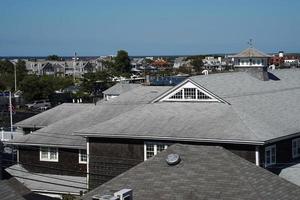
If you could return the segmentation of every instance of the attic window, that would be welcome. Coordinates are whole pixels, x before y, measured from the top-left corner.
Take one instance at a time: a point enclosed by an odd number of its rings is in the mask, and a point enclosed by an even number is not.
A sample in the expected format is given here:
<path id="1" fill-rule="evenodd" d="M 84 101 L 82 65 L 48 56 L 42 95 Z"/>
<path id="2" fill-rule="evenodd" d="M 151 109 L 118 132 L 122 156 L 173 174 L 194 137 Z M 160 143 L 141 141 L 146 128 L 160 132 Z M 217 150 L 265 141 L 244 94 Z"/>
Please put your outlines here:
<path id="1" fill-rule="evenodd" d="M 178 92 L 174 95 L 169 98 L 172 99 L 183 99 L 183 94 L 182 96 L 183 92 L 181 89 L 179 92 Z"/>
<path id="2" fill-rule="evenodd" d="M 212 98 L 207 95 L 203 92 L 196 88 L 184 88 L 182 89 L 173 95 L 169 97 L 169 100 L 212 100 Z"/>
<path id="3" fill-rule="evenodd" d="M 217 97 L 212 93 L 205 88 L 190 80 L 189 79 L 168 91 L 166 93 L 155 99 L 152 102 L 181 102 L 223 102 L 222 100 Z"/>

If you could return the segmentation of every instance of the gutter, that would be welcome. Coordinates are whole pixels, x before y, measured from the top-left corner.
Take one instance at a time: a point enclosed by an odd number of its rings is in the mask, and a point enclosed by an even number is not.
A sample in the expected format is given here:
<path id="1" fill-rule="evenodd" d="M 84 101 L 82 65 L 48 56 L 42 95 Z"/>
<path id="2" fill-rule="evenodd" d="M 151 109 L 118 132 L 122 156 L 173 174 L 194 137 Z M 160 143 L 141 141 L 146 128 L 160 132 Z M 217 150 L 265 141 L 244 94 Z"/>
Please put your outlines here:
<path id="1" fill-rule="evenodd" d="M 268 140 L 265 141 L 265 144 L 269 144 L 284 140 L 293 138 L 294 137 L 298 137 L 300 136 L 300 132 L 292 134 L 285 136 L 283 136 Z"/>
<path id="2" fill-rule="evenodd" d="M 169 137 L 165 137 L 157 136 L 159 137 L 151 136 L 138 136 L 118 135 L 104 135 L 86 134 L 77 134 L 79 135 L 87 138 L 91 138 L 93 137 L 98 138 L 102 138 L 129 139 L 135 139 L 154 140 L 163 140 L 189 142 L 202 142 L 215 143 L 234 144 L 242 144 L 259 145 L 263 145 L 266 143 L 263 141 L 243 140 L 218 139 L 208 138 L 189 138 Z"/>
<path id="3" fill-rule="evenodd" d="M 17 146 L 35 146 L 42 147 L 40 146 L 45 147 L 53 147 L 62 148 L 77 149 L 86 149 L 86 146 L 85 145 L 81 146 L 77 146 L 65 145 L 49 144 L 45 144 L 31 143 L 26 143 L 10 142 L 6 142 L 6 144 L 9 144 Z"/>
<path id="4" fill-rule="evenodd" d="M 35 126 L 30 125 L 32 126 L 19 124 L 14 124 L 15 127 L 26 128 L 43 128 L 47 126 L 39 126 L 33 125 Z"/>

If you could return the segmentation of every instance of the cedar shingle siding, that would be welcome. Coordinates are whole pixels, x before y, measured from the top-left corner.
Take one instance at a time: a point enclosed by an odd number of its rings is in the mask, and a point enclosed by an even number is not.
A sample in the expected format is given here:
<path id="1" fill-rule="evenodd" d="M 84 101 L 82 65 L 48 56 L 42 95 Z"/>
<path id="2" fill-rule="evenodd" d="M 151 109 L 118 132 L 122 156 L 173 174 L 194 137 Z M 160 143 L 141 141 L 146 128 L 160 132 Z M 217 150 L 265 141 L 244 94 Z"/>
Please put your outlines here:
<path id="1" fill-rule="evenodd" d="M 143 141 L 133 140 L 104 139 L 98 138 L 90 138 L 90 157 L 89 164 L 90 174 L 89 183 L 90 189 L 92 189 L 120 174 L 126 171 L 144 160 L 144 145 Z"/>
<path id="2" fill-rule="evenodd" d="M 78 149 L 58 149 L 59 153 L 59 162 L 54 162 L 40 161 L 39 147 L 31 147 L 19 146 L 19 160 L 20 164 L 22 164 L 24 168 L 31 172 L 50 174 L 64 175 L 77 176 L 86 176 L 86 164 L 79 164 L 79 154 Z"/>

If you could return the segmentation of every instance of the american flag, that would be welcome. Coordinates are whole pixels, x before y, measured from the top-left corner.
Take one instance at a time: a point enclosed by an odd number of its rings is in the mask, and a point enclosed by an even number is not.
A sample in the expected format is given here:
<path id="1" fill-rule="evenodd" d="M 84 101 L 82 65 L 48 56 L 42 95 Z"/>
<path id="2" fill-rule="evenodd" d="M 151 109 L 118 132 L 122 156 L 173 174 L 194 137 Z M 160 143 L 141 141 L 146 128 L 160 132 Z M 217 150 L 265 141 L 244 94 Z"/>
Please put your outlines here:
<path id="1" fill-rule="evenodd" d="M 8 107 L 9 111 L 10 111 L 14 114 L 16 114 L 16 110 L 14 105 L 10 104 L 12 105 L 8 105 Z"/>

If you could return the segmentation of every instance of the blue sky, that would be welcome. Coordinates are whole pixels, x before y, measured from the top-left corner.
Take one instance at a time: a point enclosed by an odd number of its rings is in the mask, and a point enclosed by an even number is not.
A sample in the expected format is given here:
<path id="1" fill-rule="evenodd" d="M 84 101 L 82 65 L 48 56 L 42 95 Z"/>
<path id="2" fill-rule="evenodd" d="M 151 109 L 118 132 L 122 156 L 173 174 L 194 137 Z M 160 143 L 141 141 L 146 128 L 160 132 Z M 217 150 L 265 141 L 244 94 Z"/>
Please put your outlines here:
<path id="1" fill-rule="evenodd" d="M 0 56 L 45 56 L 51 54 L 56 54 L 64 56 L 72 55 L 75 50 L 80 55 L 101 55 L 114 54 L 119 49 L 126 49 L 130 55 L 171 55 L 224 53 L 237 52 L 247 47 L 248 38 L 253 38 L 255 47 L 267 52 L 275 52 L 282 50 L 289 52 L 300 52 L 300 0 L 295 0 L 0 0 Z"/>

